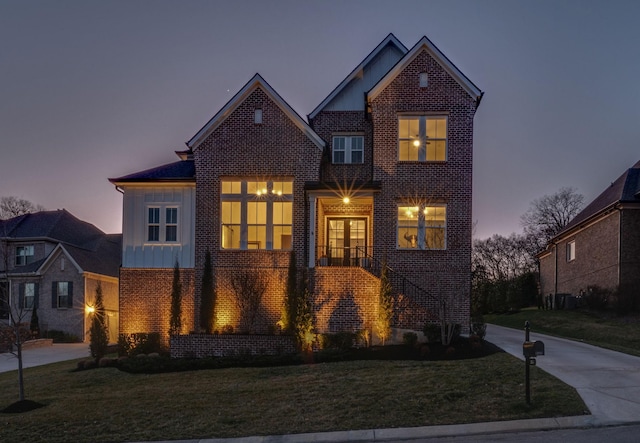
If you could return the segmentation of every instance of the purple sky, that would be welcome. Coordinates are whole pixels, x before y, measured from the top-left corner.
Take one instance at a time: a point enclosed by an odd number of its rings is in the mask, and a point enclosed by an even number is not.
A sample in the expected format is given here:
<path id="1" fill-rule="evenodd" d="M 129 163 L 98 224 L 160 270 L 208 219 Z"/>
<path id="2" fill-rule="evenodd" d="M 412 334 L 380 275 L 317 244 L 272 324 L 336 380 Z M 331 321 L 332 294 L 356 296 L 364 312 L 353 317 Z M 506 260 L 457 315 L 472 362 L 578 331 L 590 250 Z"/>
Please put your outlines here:
<path id="1" fill-rule="evenodd" d="M 185 143 L 258 71 L 303 118 L 312 111 L 390 31 L 409 48 L 426 34 L 485 94 L 475 120 L 474 161 L 474 216 L 477 238 L 522 231 L 519 217 L 534 199 L 565 186 L 574 186 L 590 201 L 625 170 L 640 159 L 640 2 L 632 0 L 443 1 L 240 1 L 44 1 L 0 0 L 0 196 L 16 195 L 51 209 L 62 208 L 110 233 L 121 232 L 121 196 L 107 179 L 177 160 L 172 151 L 184 149 Z"/>

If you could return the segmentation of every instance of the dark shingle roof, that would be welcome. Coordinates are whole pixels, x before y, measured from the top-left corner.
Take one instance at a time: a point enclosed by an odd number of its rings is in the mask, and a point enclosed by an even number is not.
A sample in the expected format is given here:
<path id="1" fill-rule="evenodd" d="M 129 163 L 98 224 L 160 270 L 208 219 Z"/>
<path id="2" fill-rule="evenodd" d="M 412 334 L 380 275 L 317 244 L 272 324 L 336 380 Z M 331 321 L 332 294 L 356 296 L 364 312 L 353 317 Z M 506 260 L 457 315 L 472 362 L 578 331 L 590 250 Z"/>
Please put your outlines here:
<path id="1" fill-rule="evenodd" d="M 55 211 L 43 211 L 19 216 L 8 220 L 0 221 L 0 236 L 15 241 L 22 239 L 40 239 L 62 244 L 83 271 L 118 277 L 122 251 L 122 234 L 106 234 L 93 225 L 78 219 L 64 209 Z M 37 272 L 48 257 L 15 269 L 14 272 L 24 273 Z"/>
<path id="2" fill-rule="evenodd" d="M 138 172 L 117 178 L 110 178 L 109 181 L 113 183 L 130 182 L 143 182 L 166 181 L 195 181 L 195 169 L 193 160 L 182 160 L 150 169 Z"/>
<path id="3" fill-rule="evenodd" d="M 53 211 L 44 211 L 22 215 L 5 221 L 6 231 L 4 229 L 0 231 L 0 235 L 14 239 L 47 238 L 84 248 L 93 249 L 95 242 L 105 235 L 101 230 L 89 223 L 80 220 L 64 209 Z"/>
<path id="4" fill-rule="evenodd" d="M 618 203 L 640 202 L 640 160 L 634 166 L 626 171 L 605 190 L 580 212 L 558 235 L 565 233 L 611 206 Z"/>
<path id="5" fill-rule="evenodd" d="M 119 277 L 119 269 L 121 262 L 122 240 L 122 234 L 115 235 L 105 235 L 97 242 L 95 250 L 88 250 L 69 245 L 64 246 L 67 251 L 83 271 L 115 277 Z"/>

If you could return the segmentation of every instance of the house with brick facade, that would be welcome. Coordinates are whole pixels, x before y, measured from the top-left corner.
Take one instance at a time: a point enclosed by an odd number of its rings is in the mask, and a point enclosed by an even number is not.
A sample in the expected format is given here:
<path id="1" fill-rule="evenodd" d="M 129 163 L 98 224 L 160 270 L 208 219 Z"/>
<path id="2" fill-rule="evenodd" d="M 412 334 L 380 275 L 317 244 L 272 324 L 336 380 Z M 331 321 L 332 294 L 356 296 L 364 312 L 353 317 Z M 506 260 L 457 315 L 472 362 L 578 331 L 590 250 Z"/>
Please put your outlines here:
<path id="1" fill-rule="evenodd" d="M 174 264 L 179 263 L 183 288 L 183 332 L 197 331 L 205 256 L 210 253 L 216 289 L 215 329 L 247 330 L 234 276 L 250 270 L 264 289 L 258 316 L 252 316 L 253 332 L 272 332 L 281 315 L 291 252 L 295 252 L 297 269 L 307 269 L 316 332 L 374 331 L 382 262 L 387 264 L 394 293 L 394 329 L 422 330 L 426 321 L 437 321 L 445 308 L 448 322 L 468 325 L 470 288 L 473 119 L 483 93 L 425 36 L 409 50 L 391 33 L 304 119 L 258 73 L 186 143 L 188 149 L 176 152 L 180 161 L 109 180 L 123 193 L 123 251 L 120 278 L 120 333 L 158 332 L 166 336 L 169 325 L 171 288 Z"/>
<path id="2" fill-rule="evenodd" d="M 6 220 L 0 220 L 0 323 L 9 321 L 9 309 L 20 316 L 25 323 L 30 323 L 32 309 L 36 309 L 39 320 L 40 331 L 61 331 L 85 342 L 89 342 L 90 312 L 94 304 L 96 289 L 99 282 L 102 288 L 109 338 L 111 342 L 117 342 L 119 318 L 118 293 L 118 279 L 122 247 L 120 234 L 106 234 L 93 225 L 80 220 L 67 211 L 63 209 L 26 214 Z"/>
<path id="3" fill-rule="evenodd" d="M 630 307 L 640 308 L 640 301 L 637 296 L 637 289 L 640 285 L 640 161 L 628 169 L 577 215 L 561 232 L 551 239 L 545 250 L 538 255 L 540 263 L 540 281 L 541 291 L 545 296 L 559 294 L 586 295 L 590 287 L 597 286 L 601 288 L 613 290 L 629 296 Z"/>

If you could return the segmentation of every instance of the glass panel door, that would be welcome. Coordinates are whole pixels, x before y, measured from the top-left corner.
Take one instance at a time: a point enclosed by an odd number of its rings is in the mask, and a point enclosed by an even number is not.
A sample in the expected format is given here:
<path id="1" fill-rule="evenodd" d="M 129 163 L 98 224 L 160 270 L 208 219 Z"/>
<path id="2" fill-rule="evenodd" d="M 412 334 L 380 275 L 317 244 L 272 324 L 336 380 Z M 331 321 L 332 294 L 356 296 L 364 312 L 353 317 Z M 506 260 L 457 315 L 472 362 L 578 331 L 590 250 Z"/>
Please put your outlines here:
<path id="1" fill-rule="evenodd" d="M 358 259 L 365 255 L 366 247 L 366 218 L 330 218 L 328 221 L 328 229 L 327 236 L 328 242 L 327 249 L 327 253 L 331 265 L 338 266 L 358 266 Z"/>

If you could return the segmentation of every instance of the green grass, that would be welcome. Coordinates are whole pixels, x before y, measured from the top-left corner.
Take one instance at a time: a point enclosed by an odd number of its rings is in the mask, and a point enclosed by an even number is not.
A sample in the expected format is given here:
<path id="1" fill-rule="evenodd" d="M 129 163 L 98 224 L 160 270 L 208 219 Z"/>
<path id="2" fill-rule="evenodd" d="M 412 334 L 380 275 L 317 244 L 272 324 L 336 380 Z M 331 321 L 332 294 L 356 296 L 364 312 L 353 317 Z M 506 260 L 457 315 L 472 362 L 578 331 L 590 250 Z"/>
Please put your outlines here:
<path id="1" fill-rule="evenodd" d="M 488 323 L 524 330 L 524 324 L 528 319 L 532 331 L 581 341 L 597 346 L 622 352 L 633 355 L 640 356 L 640 319 L 636 317 L 620 317 L 606 316 L 601 313 L 579 310 L 563 310 L 547 311 L 529 308 L 513 314 L 491 315 L 485 315 L 484 320 Z"/>
<path id="2" fill-rule="evenodd" d="M 575 415 L 584 414 L 586 408 L 575 390 L 537 368 L 532 366 L 532 405 L 527 407 L 524 397 L 524 367 L 520 360 L 501 352 L 481 358 L 451 361 L 356 361 L 267 368 L 237 368 L 148 375 L 126 373 L 110 367 L 71 373 L 77 362 L 65 362 L 25 370 L 26 398 L 46 404 L 43 408 L 20 414 L 0 414 L 0 442 L 81 442 L 161 440 L 248 436 L 394 427 L 406 427 Z M 17 399 L 17 376 L 15 372 L 0 374 L 0 410 Z"/>

